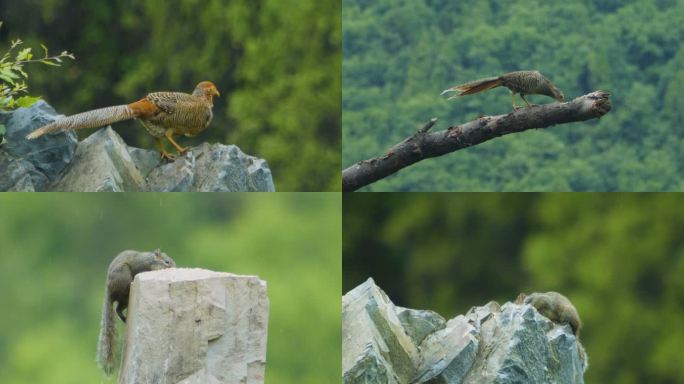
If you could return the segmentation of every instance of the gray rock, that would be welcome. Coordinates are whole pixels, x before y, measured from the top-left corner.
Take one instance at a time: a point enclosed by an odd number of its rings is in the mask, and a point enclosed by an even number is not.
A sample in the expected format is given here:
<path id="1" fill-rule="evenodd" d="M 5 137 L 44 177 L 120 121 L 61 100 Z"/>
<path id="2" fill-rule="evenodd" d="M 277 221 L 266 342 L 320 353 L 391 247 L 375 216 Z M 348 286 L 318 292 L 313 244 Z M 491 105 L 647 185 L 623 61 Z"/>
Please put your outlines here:
<path id="1" fill-rule="evenodd" d="M 145 189 L 145 180 L 133 161 L 126 145 L 120 137 L 111 128 L 107 127 L 99 130 L 79 143 L 77 150 L 71 165 L 65 171 L 63 176 L 50 189 L 54 191 L 85 192 L 107 192 L 140 191 Z"/>
<path id="2" fill-rule="evenodd" d="M 54 180 L 70 162 L 75 150 L 77 142 L 76 135 L 72 132 L 63 132 L 50 134 L 34 140 L 28 140 L 24 137 L 36 129 L 57 119 L 58 115 L 51 106 L 44 101 L 40 100 L 28 108 L 19 108 L 4 117 L 6 129 L 5 142 L 2 146 L 2 151 L 15 158 L 26 160 L 33 164 L 34 168 L 45 175 L 49 180 Z"/>
<path id="3" fill-rule="evenodd" d="M 383 291 L 377 287 L 371 278 L 346 294 L 343 298 L 342 330 L 343 334 L 343 355 L 342 366 L 345 380 L 356 380 L 344 382 L 367 383 L 408 383 L 415 373 L 419 362 L 419 356 L 417 347 L 406 331 L 396 313 L 396 308 Z M 376 377 L 379 381 L 371 381 L 367 377 Z"/>
<path id="4" fill-rule="evenodd" d="M 258 191 L 275 191 L 270 170 L 264 160 L 246 155 L 235 145 L 212 144 L 204 143 L 191 149 L 183 156 L 177 158 L 174 162 L 160 165 L 151 171 L 148 175 L 148 188 L 152 191 L 196 191 L 219 192 Z"/>
<path id="5" fill-rule="evenodd" d="M 580 345 L 569 325 L 555 324 L 540 314 L 532 306 L 509 303 L 500 306 L 495 302 L 472 308 L 464 315 L 457 316 L 444 324 L 439 316 L 430 311 L 418 311 L 394 306 L 382 291 L 370 279 L 343 296 L 343 383 L 412 383 L 416 384 L 497 383 L 505 384 L 524 383 L 539 383 L 574 384 L 583 383 L 583 365 L 579 353 Z"/>
<path id="6" fill-rule="evenodd" d="M 38 190 L 43 190 L 48 183 L 47 177 L 36 169 L 29 161 L 12 157 L 0 150 L 0 191 L 30 192 Z"/>
<path id="7" fill-rule="evenodd" d="M 347 384 L 374 384 L 378 383 L 387 384 L 398 384 L 396 376 L 391 370 L 391 366 L 380 353 L 380 351 L 373 344 L 367 344 L 365 349 L 358 359 L 353 362 L 353 368 L 344 372 L 343 377 L 343 382 Z"/>
<path id="8" fill-rule="evenodd" d="M 173 162 L 161 164 L 159 167 L 153 169 L 147 177 L 148 185 L 151 191 L 160 192 L 181 192 L 193 190 L 194 172 L 196 168 L 195 158 L 191 150 L 186 155 L 176 158 Z"/>
<path id="9" fill-rule="evenodd" d="M 464 316 L 459 316 L 449 321 L 445 327 L 428 336 L 420 346 L 421 354 L 420 368 L 416 378 L 412 381 L 416 383 L 429 383 L 433 384 L 460 383 L 469 371 L 475 360 L 479 345 L 479 330 L 468 322 Z"/>
<path id="10" fill-rule="evenodd" d="M 247 162 L 248 166 L 247 170 L 249 186 L 250 190 L 256 191 L 275 192 L 275 188 L 272 177 L 272 174 L 266 160 L 250 156 Z"/>
<path id="11" fill-rule="evenodd" d="M 30 175 L 25 174 L 11 187 L 7 189 L 7 192 L 35 192 L 36 190 Z"/>
<path id="12" fill-rule="evenodd" d="M 264 384 L 269 303 L 266 291 L 266 283 L 255 276 L 242 276 L 199 269 L 172 269 L 137 274 L 131 287 L 124 348 L 119 383 L 132 384 L 142 383 L 225 384 Z"/>
<path id="13" fill-rule="evenodd" d="M 129 147 L 129 152 L 133 160 L 140 172 L 143 176 L 147 176 L 152 170 L 162 164 L 162 160 L 159 152 L 155 151 L 132 147 Z"/>
<path id="14" fill-rule="evenodd" d="M 420 345 L 422 343 L 426 336 L 440 329 L 444 328 L 446 321 L 438 314 L 432 311 L 425 310 L 421 311 L 399 307 L 397 307 L 397 315 L 407 333 L 412 339 L 416 345 Z"/>
<path id="15" fill-rule="evenodd" d="M 8 111 L 0 110 L 0 124 L 6 124 L 12 116 L 12 112 L 10 111 Z"/>

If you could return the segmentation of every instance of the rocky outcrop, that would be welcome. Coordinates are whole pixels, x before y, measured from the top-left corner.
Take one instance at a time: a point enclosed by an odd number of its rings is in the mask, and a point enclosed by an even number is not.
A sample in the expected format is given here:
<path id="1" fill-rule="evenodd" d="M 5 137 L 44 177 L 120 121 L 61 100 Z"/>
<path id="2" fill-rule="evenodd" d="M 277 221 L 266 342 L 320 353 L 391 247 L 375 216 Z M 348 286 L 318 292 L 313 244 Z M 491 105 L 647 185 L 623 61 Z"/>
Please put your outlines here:
<path id="1" fill-rule="evenodd" d="M 578 352 L 578 342 L 569 325 L 557 325 L 541 315 L 531 305 L 519 305 L 508 302 L 501 306 L 494 302 L 473 308 L 465 314 L 447 321 L 432 311 L 419 311 L 395 306 L 382 290 L 370 279 L 343 296 L 343 382 L 347 384 L 372 383 L 391 384 L 522 383 L 543 383 L 574 384 L 583 383 L 583 367 Z"/>
<path id="2" fill-rule="evenodd" d="M 131 286 L 124 347 L 119 383 L 132 384 L 144 383 L 193 384 L 263 384 L 266 358 L 269 303 L 266 291 L 266 283 L 255 276 L 242 276 L 199 269 L 179 269 L 174 268 L 137 274 Z"/>
<path id="3" fill-rule="evenodd" d="M 237 146 L 205 143 L 189 149 L 187 153 L 171 162 L 162 161 L 156 151 L 129 147 L 111 127 L 101 128 L 79 143 L 74 132 L 63 132 L 51 134 L 29 141 L 24 138 L 27 134 L 59 117 L 48 103 L 40 101 L 29 108 L 20 108 L 13 112 L 0 115 L 0 123 L 6 126 L 6 140 L 0 147 L 0 191 L 106 191 L 113 192 L 136 191 L 197 191 L 218 192 L 241 191 L 275 191 L 271 172 L 265 160 L 244 154 Z"/>

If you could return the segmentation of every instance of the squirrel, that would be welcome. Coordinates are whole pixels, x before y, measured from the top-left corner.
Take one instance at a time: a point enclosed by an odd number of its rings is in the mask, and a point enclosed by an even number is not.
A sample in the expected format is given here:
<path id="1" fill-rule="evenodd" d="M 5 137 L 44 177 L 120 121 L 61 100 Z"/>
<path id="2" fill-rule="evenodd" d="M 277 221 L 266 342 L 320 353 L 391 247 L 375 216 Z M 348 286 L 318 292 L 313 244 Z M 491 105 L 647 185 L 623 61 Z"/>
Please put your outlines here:
<path id="1" fill-rule="evenodd" d="M 108 266 L 105 292 L 97 354 L 97 362 L 108 377 L 112 374 L 114 367 L 117 332 L 113 307 L 114 302 L 116 302 L 116 312 L 125 324 L 126 316 L 122 313 L 128 306 L 129 293 L 130 285 L 137 273 L 175 267 L 176 265 L 173 259 L 158 249 L 152 252 L 141 252 L 129 250 L 119 253 Z"/>
<path id="2" fill-rule="evenodd" d="M 544 293 L 533 293 L 529 295 L 521 293 L 514 302 L 517 304 L 528 304 L 534 307 L 541 315 L 558 324 L 569 324 L 577 340 L 577 345 L 578 353 L 584 372 L 588 367 L 588 359 L 579 337 L 582 323 L 576 309 L 569 299 L 563 295 L 553 291 Z"/>

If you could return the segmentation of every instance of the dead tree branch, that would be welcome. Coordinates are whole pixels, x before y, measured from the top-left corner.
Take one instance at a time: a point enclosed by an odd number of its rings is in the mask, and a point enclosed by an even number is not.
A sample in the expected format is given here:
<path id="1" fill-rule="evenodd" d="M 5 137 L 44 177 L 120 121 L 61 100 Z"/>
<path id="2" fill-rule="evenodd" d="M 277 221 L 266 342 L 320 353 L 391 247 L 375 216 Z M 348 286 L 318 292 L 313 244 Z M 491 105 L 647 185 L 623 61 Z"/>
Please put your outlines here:
<path id="1" fill-rule="evenodd" d="M 505 115 L 491 116 L 484 116 L 476 120 L 435 132 L 428 132 L 436 122 L 436 118 L 431 119 L 427 124 L 413 135 L 392 147 L 385 155 L 358 162 L 343 171 L 342 188 L 345 192 L 354 191 L 388 176 L 421 160 L 439 156 L 475 145 L 511 133 L 521 132 L 530 129 L 545 128 L 559 124 L 588 120 L 601 117 L 610 111 L 611 105 L 608 91 L 596 91 L 564 103 L 555 103 L 522 108 Z"/>

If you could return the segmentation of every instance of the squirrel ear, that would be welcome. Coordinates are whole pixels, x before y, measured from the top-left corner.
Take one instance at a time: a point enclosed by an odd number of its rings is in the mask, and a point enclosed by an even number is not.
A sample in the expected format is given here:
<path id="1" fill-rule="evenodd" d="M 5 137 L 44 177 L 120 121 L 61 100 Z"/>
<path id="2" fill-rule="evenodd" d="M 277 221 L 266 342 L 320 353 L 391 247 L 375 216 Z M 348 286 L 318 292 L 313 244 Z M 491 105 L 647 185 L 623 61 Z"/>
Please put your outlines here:
<path id="1" fill-rule="evenodd" d="M 156 256 L 161 256 L 161 252 L 160 248 L 156 248 L 154 252 Z"/>

